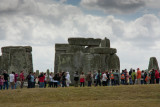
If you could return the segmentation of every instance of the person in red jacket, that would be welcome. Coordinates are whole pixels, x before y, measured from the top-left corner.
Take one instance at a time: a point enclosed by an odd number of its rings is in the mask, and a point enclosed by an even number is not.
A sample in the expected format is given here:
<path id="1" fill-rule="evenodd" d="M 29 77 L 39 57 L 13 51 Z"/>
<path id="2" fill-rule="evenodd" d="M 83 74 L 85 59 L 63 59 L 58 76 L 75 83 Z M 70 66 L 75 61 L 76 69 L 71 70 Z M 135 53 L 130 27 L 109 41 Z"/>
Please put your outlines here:
<path id="1" fill-rule="evenodd" d="M 44 84 L 45 76 L 43 73 L 43 72 L 38 76 L 39 80 L 39 88 L 44 88 Z"/>
<path id="2" fill-rule="evenodd" d="M 155 74 L 156 84 L 159 84 L 159 73 L 156 69 L 155 71 Z"/>

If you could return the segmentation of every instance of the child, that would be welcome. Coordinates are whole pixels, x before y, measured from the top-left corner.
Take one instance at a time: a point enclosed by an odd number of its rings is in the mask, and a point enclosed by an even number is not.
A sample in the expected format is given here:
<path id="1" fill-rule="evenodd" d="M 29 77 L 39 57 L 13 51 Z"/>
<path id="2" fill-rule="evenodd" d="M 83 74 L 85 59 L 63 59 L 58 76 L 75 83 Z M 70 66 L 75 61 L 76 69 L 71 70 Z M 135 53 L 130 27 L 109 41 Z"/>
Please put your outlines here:
<path id="1" fill-rule="evenodd" d="M 80 87 L 83 85 L 84 88 L 85 79 L 85 76 L 83 72 L 82 72 L 80 76 Z"/>
<path id="2" fill-rule="evenodd" d="M 3 76 L 0 75 L 0 89 L 1 91 L 3 87 L 3 83 L 4 81 Z"/>

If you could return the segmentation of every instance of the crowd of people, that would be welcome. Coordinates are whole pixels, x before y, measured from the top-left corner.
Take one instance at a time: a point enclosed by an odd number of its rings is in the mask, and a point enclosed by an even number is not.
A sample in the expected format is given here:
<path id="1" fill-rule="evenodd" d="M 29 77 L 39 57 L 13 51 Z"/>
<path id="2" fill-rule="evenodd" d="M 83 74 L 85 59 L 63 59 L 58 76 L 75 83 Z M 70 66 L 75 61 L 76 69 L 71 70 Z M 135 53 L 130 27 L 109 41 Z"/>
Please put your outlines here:
<path id="1" fill-rule="evenodd" d="M 158 70 L 153 69 L 148 72 L 142 71 L 138 68 L 137 71 L 133 69 L 130 69 L 129 73 L 126 68 L 124 71 L 123 69 L 121 73 L 120 74 L 118 70 L 113 70 L 102 72 L 100 70 L 92 72 L 91 71 L 86 74 L 83 72 L 80 73 L 80 75 L 78 71 L 76 71 L 73 76 L 72 74 L 74 80 L 72 81 L 75 87 L 79 87 L 77 86 L 84 87 L 85 87 L 86 84 L 88 87 L 95 86 L 108 86 L 125 85 L 144 84 L 159 84 L 160 79 L 160 74 L 158 71 Z M 39 88 L 54 87 L 54 88 L 61 87 L 69 87 L 71 83 L 71 78 L 69 72 L 65 72 L 53 73 L 51 72 L 48 76 L 47 74 L 42 72 L 39 76 L 36 76 L 35 73 L 30 72 L 26 77 L 24 75 L 24 71 L 21 71 L 21 73 L 19 75 L 14 72 L 13 72 L 10 74 L 7 73 L 7 71 L 3 71 L 5 72 L 1 75 L 0 76 L 0 90 L 4 90 L 9 88 L 9 84 L 11 89 L 16 89 L 17 87 L 17 81 L 20 81 L 20 88 L 23 88 L 25 80 L 28 84 L 27 88 L 34 88 L 36 87 L 36 83 L 38 84 Z"/>

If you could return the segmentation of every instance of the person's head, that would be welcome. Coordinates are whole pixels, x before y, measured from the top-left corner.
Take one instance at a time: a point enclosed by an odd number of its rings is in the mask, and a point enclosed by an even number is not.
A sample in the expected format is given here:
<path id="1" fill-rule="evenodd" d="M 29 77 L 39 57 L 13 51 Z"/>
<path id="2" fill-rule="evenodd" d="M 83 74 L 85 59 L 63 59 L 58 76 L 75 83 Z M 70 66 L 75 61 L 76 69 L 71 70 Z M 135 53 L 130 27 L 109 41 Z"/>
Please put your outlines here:
<path id="1" fill-rule="evenodd" d="M 116 70 L 116 73 L 118 73 L 118 70 Z"/>
<path id="2" fill-rule="evenodd" d="M 29 72 L 29 75 L 33 74 L 31 73 L 33 72 Z"/>
<path id="3" fill-rule="evenodd" d="M 24 73 L 24 71 L 21 71 L 21 73 Z"/>
<path id="4" fill-rule="evenodd" d="M 114 70 L 111 71 L 114 72 Z"/>
<path id="5" fill-rule="evenodd" d="M 12 73 L 13 74 L 14 74 L 13 70 Z"/>
<path id="6" fill-rule="evenodd" d="M 84 73 L 85 72 L 81 72 L 82 76 Z"/>
<path id="7" fill-rule="evenodd" d="M 4 69 L 4 73 L 7 73 L 6 69 L 5 71 Z"/>
<path id="8" fill-rule="evenodd" d="M 142 73 L 144 73 L 144 70 L 142 70 Z"/>
<path id="9" fill-rule="evenodd" d="M 98 74 L 99 73 L 102 71 L 98 70 Z"/>
<path id="10" fill-rule="evenodd" d="M 141 69 L 137 68 L 137 72 L 138 71 Z"/>
<path id="11" fill-rule="evenodd" d="M 132 71 L 135 72 L 135 70 Z"/>

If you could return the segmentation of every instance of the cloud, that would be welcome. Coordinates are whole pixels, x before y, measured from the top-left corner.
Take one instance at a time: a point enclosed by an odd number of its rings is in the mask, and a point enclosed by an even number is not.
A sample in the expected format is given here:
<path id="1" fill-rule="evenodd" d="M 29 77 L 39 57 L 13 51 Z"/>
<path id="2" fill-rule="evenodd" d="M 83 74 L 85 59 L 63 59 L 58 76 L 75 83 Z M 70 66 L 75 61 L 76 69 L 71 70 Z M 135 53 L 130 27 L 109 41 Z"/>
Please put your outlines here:
<path id="1" fill-rule="evenodd" d="M 7 0 L 2 0 L 0 5 L 0 47 L 10 45 L 31 45 L 33 48 L 33 57 L 34 69 L 40 69 L 42 72 L 49 68 L 54 68 L 54 43 L 67 43 L 68 37 L 88 37 L 101 38 L 108 37 L 111 41 L 111 45 L 113 48 L 117 48 L 122 64 L 122 68 L 128 67 L 129 69 L 132 64 L 135 67 L 145 62 L 149 56 L 156 55 L 152 53 L 155 49 L 156 46 L 156 50 L 160 50 L 158 43 L 160 42 L 159 38 L 160 32 L 158 28 L 160 28 L 160 21 L 159 17 L 153 14 L 146 14 L 137 18 L 137 19 L 129 21 L 122 20 L 112 15 L 106 16 L 98 16 L 89 14 L 85 14 L 80 8 L 72 5 L 64 4 L 62 0 L 61 2 L 49 0 L 13 0 L 15 1 Z M 134 4 L 139 3 L 139 1 L 131 1 L 133 2 L 128 1 L 128 3 L 134 2 Z M 148 48 L 152 52 L 147 53 Z M 144 59 L 144 54 L 146 55 Z M 139 59 L 140 61 L 136 63 Z M 139 58 L 143 57 L 143 59 Z"/>
<path id="2" fill-rule="evenodd" d="M 158 9 L 160 8 L 159 5 L 160 1 L 154 0 L 81 0 L 81 3 L 80 3 L 82 7 L 93 10 L 100 10 L 106 12 L 104 13 L 119 14 L 123 14 L 134 13 L 138 11 L 147 11 L 145 10 L 149 11 L 146 9 Z"/>
<path id="3" fill-rule="evenodd" d="M 104 10 L 102 11 L 109 13 L 107 12 L 112 13 L 127 13 L 134 12 L 139 9 L 145 6 L 145 2 L 142 0 L 82 0 L 80 4 L 82 4 L 80 5 L 89 9 L 102 10 Z"/>

